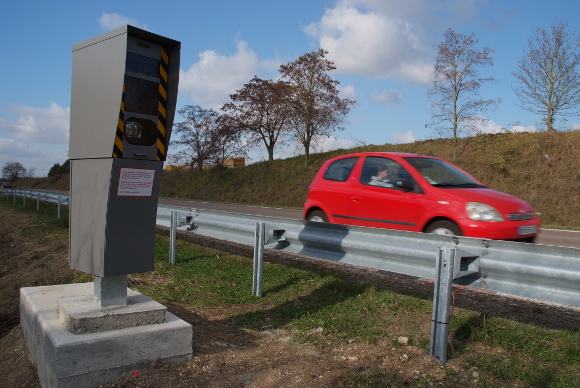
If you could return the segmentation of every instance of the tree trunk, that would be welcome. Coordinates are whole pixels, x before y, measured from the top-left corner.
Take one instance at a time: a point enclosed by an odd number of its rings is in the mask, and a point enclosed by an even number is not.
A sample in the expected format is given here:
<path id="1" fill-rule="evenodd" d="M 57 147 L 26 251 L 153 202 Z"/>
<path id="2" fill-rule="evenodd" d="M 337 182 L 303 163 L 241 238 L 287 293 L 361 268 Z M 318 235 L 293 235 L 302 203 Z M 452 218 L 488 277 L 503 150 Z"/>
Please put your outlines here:
<path id="1" fill-rule="evenodd" d="M 273 161 L 274 159 L 274 146 L 272 145 L 268 146 L 267 145 L 268 157 L 269 161 Z"/>

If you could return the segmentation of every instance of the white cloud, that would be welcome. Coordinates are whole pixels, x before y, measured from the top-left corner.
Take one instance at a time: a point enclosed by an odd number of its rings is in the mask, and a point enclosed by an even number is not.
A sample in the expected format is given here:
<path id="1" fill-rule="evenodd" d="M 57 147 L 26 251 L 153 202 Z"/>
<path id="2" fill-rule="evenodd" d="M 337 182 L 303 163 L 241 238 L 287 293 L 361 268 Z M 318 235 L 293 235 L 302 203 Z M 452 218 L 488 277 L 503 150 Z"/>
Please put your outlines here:
<path id="1" fill-rule="evenodd" d="M 339 84 L 338 88 L 340 97 L 343 98 L 347 98 L 352 100 L 356 100 L 356 94 L 355 87 L 352 85 L 340 86 Z"/>
<path id="2" fill-rule="evenodd" d="M 443 37 L 442 32 L 450 26 L 471 25 L 481 23 L 481 1 L 474 0 L 339 0 L 333 8 L 327 9 L 320 21 L 312 23 L 304 29 L 307 34 L 318 40 L 318 45 L 329 51 L 328 58 L 335 63 L 339 72 L 381 78 L 393 78 L 425 84 L 430 81 L 433 70 L 432 59 L 434 55 L 433 46 Z"/>
<path id="3" fill-rule="evenodd" d="M 0 138 L 0 165 L 4 166 L 5 163 L 12 161 L 17 161 L 23 164 L 24 167 L 28 169 L 34 167 L 37 176 L 45 176 L 47 173 L 49 168 L 56 163 L 60 163 L 61 164 L 68 158 L 66 154 L 57 152 L 53 150 L 46 150 L 35 147 L 25 143 L 16 141 L 13 139 Z"/>
<path id="4" fill-rule="evenodd" d="M 37 155 L 41 152 L 36 148 L 24 143 L 17 142 L 12 139 L 0 138 L 0 152 L 3 158 L 11 159 L 25 157 L 32 157 Z"/>
<path id="5" fill-rule="evenodd" d="M 492 120 L 487 119 L 480 117 L 476 120 L 474 120 L 471 126 L 467 126 L 464 131 L 467 136 L 474 136 L 477 134 L 494 134 L 503 133 L 507 130 Z M 514 125 L 508 130 L 513 133 L 532 132 L 538 132 L 539 130 L 534 126 Z"/>
<path id="6" fill-rule="evenodd" d="M 576 131 L 579 130 L 580 130 L 580 123 L 576 123 L 572 125 L 572 130 Z"/>
<path id="7" fill-rule="evenodd" d="M 392 105 L 397 104 L 402 100 L 402 96 L 398 91 L 394 90 L 383 90 L 382 92 L 371 94 L 371 100 L 377 102 L 388 105 Z"/>
<path id="8" fill-rule="evenodd" d="M 313 150 L 317 152 L 325 152 L 340 149 L 349 149 L 355 147 L 355 143 L 351 140 L 341 139 L 334 136 L 325 136 L 318 140 L 317 144 L 313 144 Z"/>
<path id="9" fill-rule="evenodd" d="M 443 31 L 451 25 L 455 25 L 463 23 L 468 25 L 475 20 L 481 20 L 481 14 L 479 10 L 481 6 L 481 2 L 477 0 L 391 0 L 387 1 L 383 0 L 342 0 L 342 2 L 354 6 L 375 10 L 377 12 L 405 20 L 410 19 L 414 20 L 419 24 L 428 28 Z"/>
<path id="10" fill-rule="evenodd" d="M 502 133 L 506 131 L 501 125 L 497 124 L 492 120 L 488 120 L 481 117 L 480 119 L 473 121 L 472 128 L 467 128 L 465 132 L 469 136 L 473 136 L 477 134 L 493 134 Z"/>
<path id="11" fill-rule="evenodd" d="M 510 131 L 514 133 L 531 132 L 531 133 L 538 132 L 539 132 L 539 129 L 534 126 L 528 126 L 516 125 L 512 127 Z"/>
<path id="12" fill-rule="evenodd" d="M 12 139 L 4 139 L 0 138 L 0 152 L 3 158 L 8 158 L 8 159 L 17 157 L 19 158 L 23 156 L 28 157 L 38 153 L 38 149 L 31 146 L 27 144 L 17 142 Z"/>
<path id="13" fill-rule="evenodd" d="M 396 132 L 391 136 L 391 140 L 392 144 L 403 144 L 412 143 L 416 141 L 417 139 L 412 132 L 413 131 L 408 131 L 406 132 Z"/>
<path id="14" fill-rule="evenodd" d="M 430 59 L 430 48 L 432 43 L 421 25 L 411 20 L 409 15 L 386 12 L 382 5 L 373 1 L 340 0 L 334 8 L 327 10 L 321 20 L 306 27 L 305 32 L 319 41 L 319 46 L 329 51 L 328 58 L 335 63 L 339 72 L 383 78 L 391 77 L 425 84 L 430 81 L 433 69 Z M 405 9 L 406 1 L 404 6 L 401 2 L 399 9 Z"/>
<path id="15" fill-rule="evenodd" d="M 148 29 L 146 25 L 141 23 L 134 19 L 122 16 L 116 13 L 103 13 L 99 19 L 99 23 L 102 29 L 107 31 L 115 29 L 126 25 L 130 25 L 146 30 Z"/>
<path id="16" fill-rule="evenodd" d="M 49 108 L 38 108 L 22 105 L 12 105 L 8 106 L 8 110 L 19 115 L 18 119 L 14 121 L 10 121 L 0 118 L 0 132 L 10 133 L 15 138 L 37 143 L 64 144 L 68 144 L 69 139 L 70 121 L 70 108 L 61 107 L 52 102 Z"/>
<path id="17" fill-rule="evenodd" d="M 234 55 L 224 56 L 210 50 L 205 51 L 199 55 L 199 61 L 191 66 L 188 70 L 181 70 L 179 87 L 181 92 L 189 94 L 194 101 L 205 108 L 212 108 L 218 111 L 223 104 L 229 101 L 229 95 L 242 88 L 244 84 L 248 82 L 262 69 L 271 69 L 279 66 L 272 61 L 260 61 L 255 52 L 250 49 L 245 41 L 239 39 L 236 44 L 237 51 Z"/>

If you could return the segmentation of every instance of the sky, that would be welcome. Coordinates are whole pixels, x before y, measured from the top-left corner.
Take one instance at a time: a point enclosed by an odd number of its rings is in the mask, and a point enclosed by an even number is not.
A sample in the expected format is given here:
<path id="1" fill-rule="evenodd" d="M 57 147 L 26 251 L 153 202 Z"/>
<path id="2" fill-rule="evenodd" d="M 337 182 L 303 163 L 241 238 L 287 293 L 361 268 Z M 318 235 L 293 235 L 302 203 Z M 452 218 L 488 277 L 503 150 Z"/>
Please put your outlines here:
<path id="1" fill-rule="evenodd" d="M 0 17 L 1 54 L 4 59 L 0 64 L 0 166 L 12 160 L 19 162 L 36 176 L 45 176 L 55 163 L 63 164 L 68 157 L 72 45 L 121 26 L 129 24 L 181 42 L 180 78 L 177 111 L 187 105 L 197 105 L 218 111 L 232 94 L 255 76 L 265 79 L 278 79 L 279 67 L 321 47 L 329 52 L 327 57 L 338 68 L 329 74 L 339 82 L 340 96 L 357 100 L 344 120 L 344 129 L 321 141 L 314 152 L 367 144 L 404 143 L 434 138 L 438 136 L 428 124 L 432 115 L 425 92 L 431 85 L 437 44 L 443 42 L 443 33 L 450 28 L 464 35 L 475 34 L 478 49 L 492 48 L 493 66 L 479 68 L 481 74 L 496 78 L 497 83 L 484 85 L 481 90 L 482 98 L 502 98 L 498 109 L 486 113 L 479 131 L 492 133 L 506 130 L 535 131 L 542 118 L 518 107 L 512 85 L 516 83 L 512 73 L 538 28 L 547 29 L 556 22 L 567 22 L 571 33 L 579 30 L 580 2 L 573 0 L 271 0 L 108 1 L 82 1 L 62 0 L 55 2 L 29 0 L 8 2 L 2 6 Z M 275 158 L 283 158 L 304 153 L 299 147 L 287 146 L 276 149 Z M 251 162 L 267 159 L 266 149 L 262 146 L 251 153 Z M 574 117 L 559 125 L 563 128 L 580 128 L 580 117 Z M 183 119 L 176 115 L 175 123 Z"/>

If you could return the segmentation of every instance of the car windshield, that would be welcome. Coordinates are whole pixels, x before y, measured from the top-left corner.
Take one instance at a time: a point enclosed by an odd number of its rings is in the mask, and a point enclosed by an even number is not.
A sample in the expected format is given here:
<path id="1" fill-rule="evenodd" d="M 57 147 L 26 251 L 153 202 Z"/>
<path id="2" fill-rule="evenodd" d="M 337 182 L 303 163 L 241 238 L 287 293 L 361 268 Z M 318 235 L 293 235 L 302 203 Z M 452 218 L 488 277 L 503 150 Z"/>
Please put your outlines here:
<path id="1" fill-rule="evenodd" d="M 485 187 L 465 173 L 454 166 L 437 159 L 410 157 L 405 158 L 405 160 L 410 164 L 432 185 L 436 187 L 447 188 L 483 188 Z"/>

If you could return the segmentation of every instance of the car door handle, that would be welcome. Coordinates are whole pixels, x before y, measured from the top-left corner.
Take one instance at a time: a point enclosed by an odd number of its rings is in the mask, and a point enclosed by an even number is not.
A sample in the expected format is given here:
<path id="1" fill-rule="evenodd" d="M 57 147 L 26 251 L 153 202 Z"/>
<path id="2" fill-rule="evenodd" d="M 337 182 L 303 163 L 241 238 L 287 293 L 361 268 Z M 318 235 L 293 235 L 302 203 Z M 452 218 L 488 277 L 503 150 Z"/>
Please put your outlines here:
<path id="1" fill-rule="evenodd" d="M 351 196 L 351 198 L 350 196 L 351 200 L 357 202 L 362 201 L 362 198 L 358 196 Z"/>

